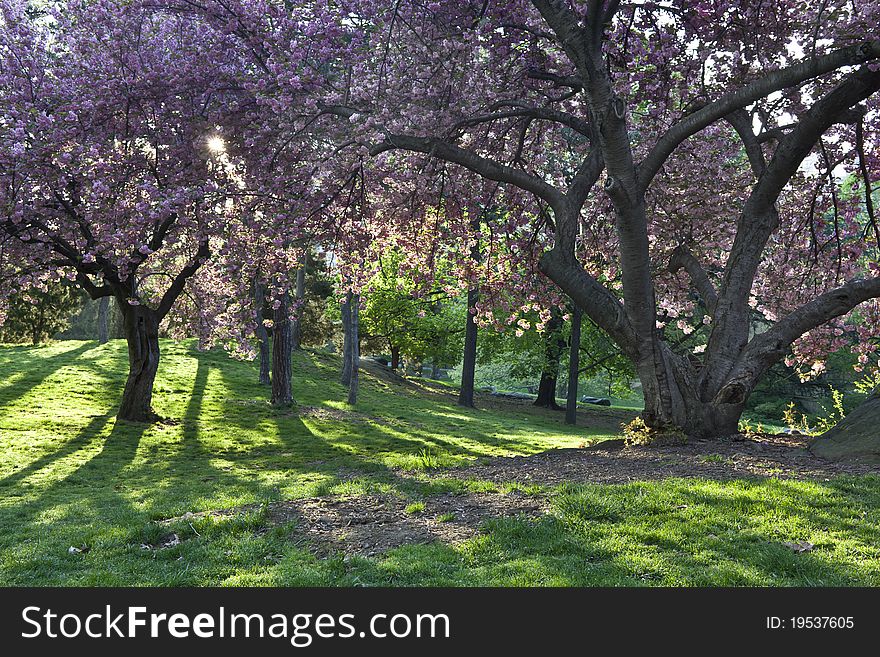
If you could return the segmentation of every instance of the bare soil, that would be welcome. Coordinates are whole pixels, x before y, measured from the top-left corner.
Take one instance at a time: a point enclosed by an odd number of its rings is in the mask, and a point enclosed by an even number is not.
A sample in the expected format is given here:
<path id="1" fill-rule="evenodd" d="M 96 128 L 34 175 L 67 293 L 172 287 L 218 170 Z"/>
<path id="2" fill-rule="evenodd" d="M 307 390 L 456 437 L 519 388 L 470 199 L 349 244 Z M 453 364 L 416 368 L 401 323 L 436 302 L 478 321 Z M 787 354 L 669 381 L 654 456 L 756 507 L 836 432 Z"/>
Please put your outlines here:
<path id="1" fill-rule="evenodd" d="M 434 543 L 456 544 L 475 536 L 486 521 L 493 518 L 519 516 L 538 517 L 547 513 L 549 506 L 546 496 L 525 494 L 514 491 L 508 494 L 496 493 L 446 493 L 423 499 L 424 509 L 406 511 L 412 500 L 386 495 L 366 495 L 354 497 L 312 498 L 270 503 L 267 510 L 267 525 L 263 529 L 293 522 L 295 527 L 291 539 L 309 549 L 319 557 L 339 552 L 349 555 L 373 556 L 401 546 Z M 250 505 L 231 509 L 186 514 L 159 522 L 163 526 L 204 516 L 225 517 L 239 515 L 258 510 L 260 506 Z M 143 545 L 144 549 L 162 549 L 180 542 L 176 534 L 167 534 L 161 538 L 157 546 Z"/>
<path id="2" fill-rule="evenodd" d="M 625 446 L 622 440 L 605 441 L 591 447 L 553 450 L 531 456 L 499 457 L 486 460 L 479 464 L 453 469 L 444 474 L 456 478 L 554 486 L 563 483 L 592 483 L 615 484 L 633 481 L 683 477 L 706 478 L 720 480 L 771 477 L 787 479 L 825 479 L 841 475 L 880 474 L 880 464 L 823 460 L 807 450 L 808 436 L 780 434 L 760 434 L 732 439 L 709 441 L 693 441 L 685 444 L 660 447 L 644 446 Z"/>
<path id="3" fill-rule="evenodd" d="M 409 501 L 389 496 L 366 495 L 353 498 L 318 498 L 272 504 L 269 509 L 270 522 L 277 525 L 296 520 L 295 538 L 304 539 L 314 553 L 322 556 L 335 552 L 372 556 L 404 545 L 434 543 L 455 544 L 474 537 L 485 521 L 497 517 L 523 516 L 538 517 L 548 511 L 547 497 L 526 495 L 516 492 L 508 494 L 485 493 L 443 494 L 425 499 L 423 511 L 406 512 Z"/>
<path id="4" fill-rule="evenodd" d="M 624 445 L 622 440 L 609 440 L 590 447 L 553 450 L 530 456 L 502 457 L 482 460 L 479 464 L 431 471 L 436 477 L 545 486 L 573 483 L 619 484 L 633 481 L 683 477 L 721 480 L 774 478 L 824 480 L 841 475 L 880 474 L 880 464 L 827 461 L 807 451 L 808 436 L 762 434 L 716 441 L 700 441 L 661 447 Z M 549 512 L 548 496 L 514 491 L 507 493 L 447 493 L 423 498 L 424 509 L 406 509 L 414 501 L 390 495 L 365 495 L 354 497 L 327 497 L 275 502 L 268 505 L 266 528 L 294 522 L 291 539 L 321 556 L 337 553 L 371 556 L 405 545 L 434 543 L 455 544 L 476 536 L 486 521 L 494 518 L 518 516 L 537 518 Z M 200 516 L 230 516 L 256 510 L 256 506 L 183 515 L 161 522 L 162 526 Z M 156 546 L 143 547 L 158 550 L 177 543 L 177 534 L 169 534 Z M 407 477 L 407 471 L 398 471 L 401 477 Z"/>

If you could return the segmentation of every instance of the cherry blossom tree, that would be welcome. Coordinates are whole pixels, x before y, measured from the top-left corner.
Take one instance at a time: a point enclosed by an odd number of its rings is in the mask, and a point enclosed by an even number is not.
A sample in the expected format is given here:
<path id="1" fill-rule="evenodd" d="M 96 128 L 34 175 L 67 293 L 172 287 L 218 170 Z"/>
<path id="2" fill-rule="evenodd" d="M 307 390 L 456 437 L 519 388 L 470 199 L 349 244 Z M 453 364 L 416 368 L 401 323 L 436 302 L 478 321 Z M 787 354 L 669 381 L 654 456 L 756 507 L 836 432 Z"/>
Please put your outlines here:
<path id="1" fill-rule="evenodd" d="M 361 141 L 377 159 L 404 151 L 446 161 L 502 187 L 504 200 L 552 233 L 552 246 L 540 258 L 540 270 L 576 302 L 633 359 L 645 393 L 645 420 L 653 427 L 677 426 L 696 436 L 734 433 L 748 395 L 766 369 L 790 353 L 792 344 L 841 329 L 834 321 L 880 294 L 880 279 L 853 266 L 866 249 L 877 247 L 873 218 L 865 236 L 855 203 L 842 203 L 836 192 L 841 169 L 860 175 L 866 194 L 878 173 L 877 102 L 880 79 L 877 3 L 824 2 L 819 5 L 788 0 L 757 4 L 736 2 L 646 2 L 534 0 L 530 2 L 351 2 L 344 23 L 371 40 L 351 57 L 351 84 L 341 91 L 328 90 L 323 102 L 360 129 Z M 699 307 L 699 313 L 685 324 L 708 326 L 708 341 L 683 354 L 672 347 L 664 334 L 667 321 Z M 419 178 L 424 163 L 415 158 L 402 177 Z M 489 203 L 476 182 L 470 204 Z M 755 314 L 764 320 L 760 331 L 754 329 Z"/>
<path id="2" fill-rule="evenodd" d="M 108 1 L 57 3 L 42 11 L 21 1 L 4 0 L 0 5 L 0 196 L 3 282 L 7 290 L 24 289 L 62 278 L 75 282 L 94 299 L 114 297 L 124 317 L 130 369 L 119 411 L 119 418 L 136 421 L 153 421 L 152 388 L 159 361 L 159 327 L 185 289 L 186 283 L 210 256 L 212 237 L 224 234 L 232 210 L 225 197 L 231 184 L 227 170 L 214 161 L 209 146 L 212 129 L 237 106 L 227 90 L 236 87 L 224 72 L 235 54 L 218 34 L 182 20 L 141 11 L 129 3 Z"/>

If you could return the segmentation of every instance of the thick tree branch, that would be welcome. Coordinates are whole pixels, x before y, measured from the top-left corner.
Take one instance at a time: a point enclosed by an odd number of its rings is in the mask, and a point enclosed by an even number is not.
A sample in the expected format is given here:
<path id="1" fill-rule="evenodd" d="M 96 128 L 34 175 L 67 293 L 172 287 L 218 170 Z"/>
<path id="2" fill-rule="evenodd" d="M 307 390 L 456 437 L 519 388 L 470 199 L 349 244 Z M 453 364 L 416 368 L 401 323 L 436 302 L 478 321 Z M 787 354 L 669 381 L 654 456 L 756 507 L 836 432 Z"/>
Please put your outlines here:
<path id="1" fill-rule="evenodd" d="M 768 330 L 755 336 L 743 352 L 727 383 L 716 396 L 716 401 L 723 403 L 738 403 L 738 399 L 748 393 L 764 371 L 785 356 L 791 344 L 807 332 L 849 312 L 861 303 L 870 299 L 880 297 L 880 277 L 853 281 L 821 295 L 780 319 Z"/>
<path id="2" fill-rule="evenodd" d="M 545 253 L 540 260 L 541 271 L 550 278 L 583 309 L 593 322 L 606 331 L 623 352 L 632 358 L 636 354 L 638 345 L 635 333 L 623 305 L 617 297 L 586 272 L 580 264 L 573 261 L 574 255 L 565 253 L 558 244 L 555 248 Z"/>
<path id="3" fill-rule="evenodd" d="M 759 141 L 754 132 L 749 114 L 743 109 L 737 109 L 727 115 L 726 119 L 736 131 L 742 141 L 753 172 L 758 179 L 766 169 L 766 160 Z"/>
<path id="4" fill-rule="evenodd" d="M 873 71 L 866 66 L 851 74 L 831 91 L 815 103 L 800 119 L 795 127 L 781 140 L 765 172 L 752 192 L 747 203 L 746 212 L 757 213 L 768 210 L 775 203 L 781 191 L 823 134 L 833 125 L 850 113 L 852 107 L 880 90 L 880 71 Z"/>
<path id="5" fill-rule="evenodd" d="M 187 281 L 201 266 L 204 260 L 208 258 L 210 254 L 210 250 L 208 241 L 205 237 L 200 243 L 196 254 L 192 261 L 185 266 L 177 275 L 169 288 L 164 294 L 156 311 L 160 320 L 166 316 L 171 309 L 174 303 L 183 291 Z"/>
<path id="6" fill-rule="evenodd" d="M 776 91 L 788 88 L 846 66 L 855 65 L 880 58 L 880 41 L 871 41 L 837 50 L 824 56 L 809 59 L 786 68 L 773 71 L 763 77 L 708 104 L 677 122 L 661 137 L 639 166 L 639 183 L 642 190 L 646 189 L 654 177 L 677 146 L 686 139 L 736 110 L 744 107 Z"/>
<path id="7" fill-rule="evenodd" d="M 604 168 L 604 159 L 600 148 L 594 147 L 583 161 L 571 181 L 567 195 L 570 203 L 578 212 L 585 202 L 592 189 L 597 182 Z"/>
<path id="8" fill-rule="evenodd" d="M 104 297 L 113 296 L 114 292 L 111 286 L 107 285 L 98 286 L 93 283 L 87 274 L 79 273 L 76 278 L 78 283 L 83 290 L 87 292 L 92 300 L 96 300 Z"/>

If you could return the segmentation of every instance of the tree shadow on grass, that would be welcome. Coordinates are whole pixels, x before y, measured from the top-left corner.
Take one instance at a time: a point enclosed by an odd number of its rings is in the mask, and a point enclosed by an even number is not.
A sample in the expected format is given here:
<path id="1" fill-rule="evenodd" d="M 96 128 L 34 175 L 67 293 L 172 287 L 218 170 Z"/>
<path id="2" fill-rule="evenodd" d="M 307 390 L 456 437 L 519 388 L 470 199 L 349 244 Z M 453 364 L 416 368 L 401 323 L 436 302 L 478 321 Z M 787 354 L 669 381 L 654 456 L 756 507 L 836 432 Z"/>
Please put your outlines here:
<path id="1" fill-rule="evenodd" d="M 40 347 L 12 347 L 4 349 L 6 356 L 0 364 L 0 379 L 4 382 L 0 390 L 0 409 L 10 406 L 36 388 L 62 367 L 61 362 L 74 359 L 95 347 L 97 343 L 87 342 L 77 347 L 62 352 L 49 357 L 45 356 Z"/>
<path id="2" fill-rule="evenodd" d="M 29 463 L 25 466 L 0 480 L 0 489 L 16 485 L 33 474 L 74 453 L 91 443 L 94 439 L 110 421 L 112 416 L 108 414 L 94 417 L 75 437 L 65 442 L 55 450 L 46 453 Z"/>
<path id="3" fill-rule="evenodd" d="M 18 575 L 30 582 L 45 583 L 59 577 L 66 578 L 76 569 L 89 568 L 85 563 L 63 564 L 66 554 L 63 546 L 88 544 L 92 537 L 102 537 L 116 530 L 127 534 L 140 514 L 120 492 L 120 483 L 126 481 L 122 473 L 134 459 L 146 426 L 117 421 L 107 435 L 96 439 L 102 442 L 101 450 L 65 475 L 44 486 L 32 497 L 26 496 L 20 501 L 0 507 L 0 525 L 9 529 L 0 538 L 0 551 L 3 555 L 5 585 L 13 582 Z M 111 419 L 106 416 L 88 426 L 82 433 L 83 439 L 88 440 L 87 431 L 100 431 Z"/>

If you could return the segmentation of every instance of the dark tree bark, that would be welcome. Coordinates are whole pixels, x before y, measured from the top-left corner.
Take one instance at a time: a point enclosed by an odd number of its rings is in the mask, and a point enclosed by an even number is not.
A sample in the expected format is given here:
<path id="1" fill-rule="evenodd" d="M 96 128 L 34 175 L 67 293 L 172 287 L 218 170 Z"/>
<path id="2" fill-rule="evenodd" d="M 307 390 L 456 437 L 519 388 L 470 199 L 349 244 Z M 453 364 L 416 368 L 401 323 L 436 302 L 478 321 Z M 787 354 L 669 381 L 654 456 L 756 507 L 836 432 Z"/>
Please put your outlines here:
<path id="1" fill-rule="evenodd" d="M 391 346 L 391 360 L 390 365 L 391 369 L 396 371 L 399 367 L 400 363 L 400 348 L 396 346 Z"/>
<path id="2" fill-rule="evenodd" d="M 289 314 L 289 298 L 286 292 L 281 298 L 281 303 L 274 312 L 273 323 L 273 350 L 271 384 L 272 388 L 271 403 L 276 406 L 287 406 L 293 403 L 292 389 L 291 336 L 291 322 Z"/>
<path id="3" fill-rule="evenodd" d="M 437 360 L 435 358 L 431 363 L 431 371 L 430 378 L 433 380 L 438 380 L 440 377 L 440 366 Z"/>
<path id="4" fill-rule="evenodd" d="M 341 382 L 344 387 L 348 387 L 351 380 L 351 358 L 350 354 L 351 350 L 351 293 L 346 294 L 346 300 L 341 306 L 341 312 L 343 331 L 342 363 Z"/>
<path id="5" fill-rule="evenodd" d="M 265 287 L 260 283 L 256 281 L 254 291 L 254 296 L 256 311 L 256 325 L 255 334 L 257 338 L 259 347 L 259 380 L 261 384 L 267 385 L 271 385 L 270 368 L 271 361 L 270 357 L 269 334 L 263 322 L 263 315 L 265 303 Z"/>
<path id="6" fill-rule="evenodd" d="M 548 323 L 545 341 L 545 360 L 538 389 L 537 398 L 534 405 L 560 411 L 561 407 L 556 403 L 556 392 L 559 374 L 561 358 L 565 345 L 560 333 L 563 323 L 562 317 L 556 311 Z"/>
<path id="7" fill-rule="evenodd" d="M 129 373 L 123 393 L 119 411 L 117 417 L 122 420 L 137 422 L 154 422 L 157 418 L 151 407 L 153 386 L 158 367 L 160 355 L 158 333 L 160 318 L 159 314 L 148 307 L 141 305 L 129 305 L 125 299 L 118 299 L 118 304 L 124 319 L 124 326 L 129 356 Z"/>
<path id="8" fill-rule="evenodd" d="M 467 407 L 474 407 L 474 385 L 476 361 L 477 335 L 478 329 L 475 319 L 475 308 L 479 298 L 479 291 L 474 287 L 468 291 L 467 311 L 462 369 L 462 379 L 458 404 Z"/>
<path id="9" fill-rule="evenodd" d="M 305 259 L 302 266 L 297 270 L 296 281 L 296 288 L 295 292 L 298 305 L 296 316 L 293 321 L 292 332 L 292 350 L 300 350 L 302 341 L 302 319 L 303 307 L 305 296 Z"/>
<path id="10" fill-rule="evenodd" d="M 349 345 L 350 373 L 348 391 L 348 403 L 352 405 L 357 403 L 359 388 L 359 362 L 360 358 L 359 337 L 359 311 L 360 295 L 351 295 L 349 303 L 351 304 L 350 311 L 350 347 Z"/>
<path id="11" fill-rule="evenodd" d="M 104 344 L 108 342 L 109 338 L 109 297 L 103 297 L 98 300 L 97 319 L 97 331 L 99 344 Z"/>
<path id="12" fill-rule="evenodd" d="M 572 304 L 572 323 L 570 339 L 568 385 L 566 405 L 566 414 L 565 423 L 571 425 L 576 425 L 577 419 L 578 383 L 580 372 L 580 340 L 582 317 L 582 309 L 576 304 Z"/>

